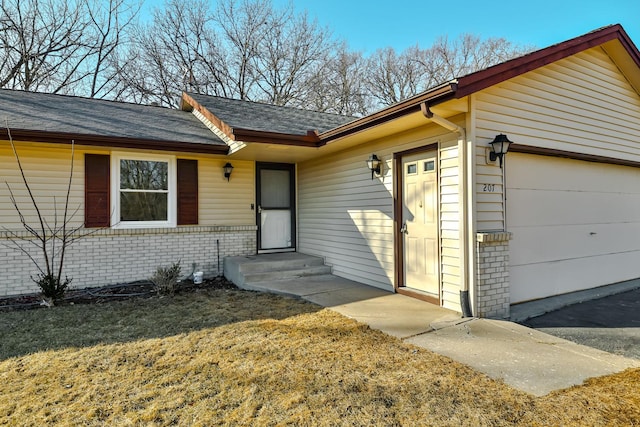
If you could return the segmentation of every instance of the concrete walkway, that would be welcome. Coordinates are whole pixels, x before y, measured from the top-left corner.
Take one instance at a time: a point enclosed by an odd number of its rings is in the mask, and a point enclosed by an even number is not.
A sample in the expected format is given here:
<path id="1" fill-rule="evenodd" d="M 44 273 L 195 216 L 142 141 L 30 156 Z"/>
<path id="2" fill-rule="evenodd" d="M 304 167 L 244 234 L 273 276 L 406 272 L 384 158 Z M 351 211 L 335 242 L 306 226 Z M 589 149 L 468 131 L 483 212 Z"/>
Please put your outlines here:
<path id="1" fill-rule="evenodd" d="M 544 395 L 552 391 L 580 384 L 587 378 L 612 374 L 631 367 L 640 367 L 640 360 L 626 358 L 577 344 L 510 322 L 485 319 L 461 318 L 460 314 L 413 298 L 384 291 L 331 275 L 324 275 L 285 280 L 249 284 L 241 286 L 246 289 L 296 296 L 354 319 L 411 344 L 428 349 L 462 363 L 520 390 L 539 396 Z"/>

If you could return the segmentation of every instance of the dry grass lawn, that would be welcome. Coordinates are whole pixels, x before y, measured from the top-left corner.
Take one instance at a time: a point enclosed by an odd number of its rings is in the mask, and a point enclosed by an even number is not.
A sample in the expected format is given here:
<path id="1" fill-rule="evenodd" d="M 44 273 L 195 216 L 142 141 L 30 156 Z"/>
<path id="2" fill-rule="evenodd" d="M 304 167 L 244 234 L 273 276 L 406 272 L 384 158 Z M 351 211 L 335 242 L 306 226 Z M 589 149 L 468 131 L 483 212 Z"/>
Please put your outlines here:
<path id="1" fill-rule="evenodd" d="M 538 398 L 508 387 L 447 358 L 404 343 L 337 314 L 295 299 L 242 291 L 208 290 L 167 298 L 153 298 L 17 312 L 0 312 L 0 424 L 17 425 L 352 425 L 468 425 L 640 425 L 640 369 L 630 371 L 589 381 L 585 384 Z"/>

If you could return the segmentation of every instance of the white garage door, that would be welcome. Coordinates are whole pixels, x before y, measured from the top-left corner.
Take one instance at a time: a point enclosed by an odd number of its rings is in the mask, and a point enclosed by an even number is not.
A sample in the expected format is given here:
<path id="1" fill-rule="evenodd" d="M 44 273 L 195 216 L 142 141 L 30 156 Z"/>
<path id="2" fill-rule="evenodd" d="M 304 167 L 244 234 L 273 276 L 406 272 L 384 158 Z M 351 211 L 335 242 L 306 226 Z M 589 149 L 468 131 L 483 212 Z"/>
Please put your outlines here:
<path id="1" fill-rule="evenodd" d="M 508 153 L 506 166 L 507 208 L 507 229 L 514 234 L 510 244 L 510 260 L 511 303 L 516 303 L 595 287 L 640 277 L 640 169 L 582 161 L 515 153 Z"/>

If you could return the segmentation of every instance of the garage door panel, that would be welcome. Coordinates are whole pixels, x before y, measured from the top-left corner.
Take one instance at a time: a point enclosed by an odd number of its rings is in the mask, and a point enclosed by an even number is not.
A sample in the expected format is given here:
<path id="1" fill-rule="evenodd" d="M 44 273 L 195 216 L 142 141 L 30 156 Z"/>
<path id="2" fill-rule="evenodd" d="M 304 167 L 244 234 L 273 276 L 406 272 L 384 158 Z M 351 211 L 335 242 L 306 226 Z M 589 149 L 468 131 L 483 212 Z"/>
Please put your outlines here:
<path id="1" fill-rule="evenodd" d="M 511 227 L 512 239 L 510 243 L 510 266 L 516 266 L 532 263 L 540 263 L 584 257 L 589 257 L 633 251 L 639 249 L 640 223 L 626 224 L 586 225 L 581 225 L 550 227 Z"/>
<path id="2" fill-rule="evenodd" d="M 509 259 L 512 302 L 518 302 L 586 289 L 640 277 L 640 169 L 575 160 L 517 153 L 511 153 L 506 171 L 507 229 L 514 235 L 509 245 Z"/>
<path id="3" fill-rule="evenodd" d="M 571 190 L 580 191 L 587 188 L 595 192 L 619 192 L 631 194 L 640 194 L 640 189 L 637 184 L 640 179 L 640 169 L 628 167 L 542 156 L 538 156 L 518 153 L 509 153 L 506 170 L 509 178 L 506 185 L 510 188 L 521 188 L 555 190 Z"/>
<path id="4" fill-rule="evenodd" d="M 575 259 L 550 263 L 545 263 L 543 267 L 537 264 L 522 265 L 510 268 L 511 300 L 511 304 L 538 299 L 554 295 L 567 293 L 633 279 L 638 277 L 637 265 L 640 258 L 640 250 L 627 253 Z"/>
<path id="5" fill-rule="evenodd" d="M 507 210 L 510 219 L 509 226 L 548 226 L 572 224 L 600 224 L 637 221 L 640 216 L 640 194 L 601 193 L 586 191 L 555 191 L 514 188 L 509 190 L 507 200 Z"/>

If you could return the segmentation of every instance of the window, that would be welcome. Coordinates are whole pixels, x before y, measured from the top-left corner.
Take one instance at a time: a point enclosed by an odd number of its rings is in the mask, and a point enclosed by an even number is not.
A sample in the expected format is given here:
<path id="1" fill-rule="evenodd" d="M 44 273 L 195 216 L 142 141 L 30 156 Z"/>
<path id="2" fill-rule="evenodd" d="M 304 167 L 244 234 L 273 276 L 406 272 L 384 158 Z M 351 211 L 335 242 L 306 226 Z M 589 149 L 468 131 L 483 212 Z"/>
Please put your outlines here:
<path id="1" fill-rule="evenodd" d="M 169 194 L 168 183 L 168 162 L 120 159 L 120 221 L 168 221 L 168 198 Z"/>
<path id="2" fill-rule="evenodd" d="M 198 161 L 190 159 L 174 159 L 170 156 L 138 157 L 123 154 L 113 156 L 102 154 L 92 154 L 86 153 L 84 158 L 85 162 L 85 210 L 84 215 L 85 227 L 108 227 L 112 225 L 116 227 L 151 227 L 155 226 L 166 227 L 176 225 L 198 225 Z M 122 217 L 126 222 L 118 221 Z M 144 212 L 143 207 L 149 208 Z"/>
<path id="3" fill-rule="evenodd" d="M 111 226 L 116 227 L 128 228 L 147 227 L 171 227 L 176 225 L 176 166 L 175 158 L 168 156 L 164 157 L 139 157 L 122 154 L 112 156 L 112 184 L 112 212 Z"/>

